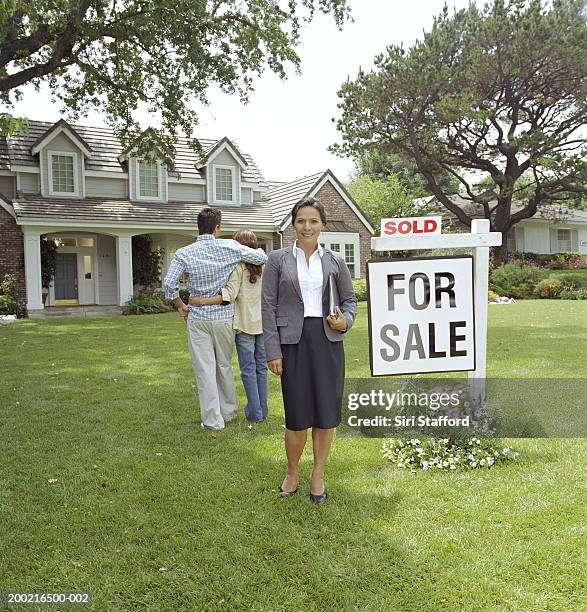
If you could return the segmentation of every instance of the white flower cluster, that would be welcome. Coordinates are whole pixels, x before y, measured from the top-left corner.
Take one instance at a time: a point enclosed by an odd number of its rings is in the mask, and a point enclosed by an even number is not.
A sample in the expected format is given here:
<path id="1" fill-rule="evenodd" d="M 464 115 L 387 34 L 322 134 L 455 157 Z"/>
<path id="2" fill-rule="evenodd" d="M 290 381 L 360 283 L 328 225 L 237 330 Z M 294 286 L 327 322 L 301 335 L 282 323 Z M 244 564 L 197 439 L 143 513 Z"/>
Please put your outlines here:
<path id="1" fill-rule="evenodd" d="M 419 469 L 428 470 L 438 469 L 455 470 L 459 467 L 468 468 L 489 468 L 498 462 L 503 462 L 510 459 L 517 459 L 518 453 L 513 451 L 508 447 L 503 447 L 499 444 L 499 440 L 486 440 L 482 442 L 479 438 L 473 437 L 468 439 L 428 438 L 422 441 L 416 438 L 405 440 L 392 438 L 384 441 L 382 452 L 384 457 L 393 463 L 399 468 L 407 468 L 414 472 Z"/>

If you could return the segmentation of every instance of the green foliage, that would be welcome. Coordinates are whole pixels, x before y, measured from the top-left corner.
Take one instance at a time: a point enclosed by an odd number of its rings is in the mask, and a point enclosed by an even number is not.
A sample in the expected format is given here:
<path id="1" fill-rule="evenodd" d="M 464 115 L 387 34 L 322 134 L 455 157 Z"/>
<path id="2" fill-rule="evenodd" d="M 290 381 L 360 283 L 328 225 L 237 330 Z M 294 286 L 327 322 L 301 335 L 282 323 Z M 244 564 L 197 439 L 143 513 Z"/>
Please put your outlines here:
<path id="1" fill-rule="evenodd" d="M 561 292 L 559 297 L 563 300 L 587 300 L 587 289 L 583 288 L 564 288 Z"/>
<path id="2" fill-rule="evenodd" d="M 499 294 L 494 291 L 490 289 L 488 291 L 488 301 L 495 301 L 499 300 L 500 296 Z"/>
<path id="3" fill-rule="evenodd" d="M 531 297 L 536 286 L 545 273 L 534 267 L 523 266 L 516 262 L 509 262 L 492 270 L 490 274 L 490 288 L 501 295 L 518 299 Z"/>
<path id="4" fill-rule="evenodd" d="M 0 115 L 0 134 L 5 135 L 28 134 L 28 122 L 26 118 L 20 117 L 15 117 L 9 113 L 3 112 Z"/>
<path id="5" fill-rule="evenodd" d="M 579 288 L 580 284 L 580 280 L 575 274 L 571 273 L 564 273 L 560 274 L 557 274 L 556 279 L 566 288 L 574 289 Z"/>
<path id="6" fill-rule="evenodd" d="M 367 151 L 357 159 L 357 163 L 359 174 L 366 174 L 375 179 L 384 180 L 393 175 L 404 189 L 418 197 L 423 197 L 431 194 L 426 178 L 422 175 L 414 161 L 408 157 L 401 157 L 396 154 L 387 154 L 375 149 Z M 440 185 L 449 193 L 457 193 L 459 186 L 457 179 L 449 173 L 443 172 L 436 177 Z"/>
<path id="7" fill-rule="evenodd" d="M 138 285 L 145 289 L 154 287 L 159 284 L 161 271 L 161 255 L 159 250 L 153 250 L 152 239 L 147 235 L 138 235 L 132 237 L 132 255 L 133 277 L 133 284 Z"/>
<path id="8" fill-rule="evenodd" d="M 353 287 L 358 302 L 367 301 L 367 290 L 366 279 L 352 279 Z"/>
<path id="9" fill-rule="evenodd" d="M 153 292 L 140 292 L 133 295 L 132 299 L 127 302 L 123 309 L 123 315 L 130 315 L 155 314 L 169 312 L 173 310 L 172 305 L 164 299 L 153 294 Z"/>
<path id="10" fill-rule="evenodd" d="M 8 315 L 13 314 L 19 317 L 25 316 L 25 310 L 19 305 L 16 289 L 16 278 L 11 274 L 5 274 L 0 284 L 0 315 Z"/>
<path id="11" fill-rule="evenodd" d="M 368 175 L 356 175 L 347 186 L 349 193 L 367 215 L 376 229 L 378 229 L 382 218 L 409 216 L 414 215 L 414 199 L 416 195 L 406 190 L 394 174 L 381 179 L 376 179 Z"/>
<path id="12" fill-rule="evenodd" d="M 560 297 L 561 292 L 563 289 L 563 284 L 560 280 L 551 278 L 547 278 L 540 281 L 536 286 L 534 290 L 534 296 L 545 299 L 556 299 Z"/>
<path id="13" fill-rule="evenodd" d="M 520 220 L 534 216 L 539 206 L 582 198 L 587 191 L 586 137 L 582 130 L 587 114 L 587 96 L 583 81 L 587 72 L 587 26 L 583 13 L 585 0 L 557 0 L 551 4 L 535 0 L 491 0 L 482 8 L 474 3 L 450 16 L 447 6 L 423 38 L 406 51 L 401 45 L 391 45 L 375 59 L 375 70 L 360 72 L 355 80 L 346 82 L 339 91 L 341 115 L 337 123 L 343 142 L 332 147 L 335 152 L 359 158 L 374 151 L 384 157 L 391 155 L 412 159 L 437 199 L 465 225 L 470 225 L 471 215 L 459 205 L 439 179 L 447 172 L 458 179 L 461 189 L 491 222 L 492 230 L 505 233 Z M 479 192 L 473 188 L 485 177 L 493 188 Z M 525 204 L 519 211 L 511 208 L 512 200 L 520 195 Z M 497 252 L 502 263 L 507 257 L 507 242 Z"/>
<path id="14" fill-rule="evenodd" d="M 189 290 L 185 289 L 180 289 L 179 292 L 180 297 L 184 303 L 184 304 L 188 304 L 189 302 L 190 293 Z"/>
<path id="15" fill-rule="evenodd" d="M 0 101 L 9 108 L 18 99 L 20 90 L 24 85 L 47 82 L 55 99 L 61 102 L 69 118 L 74 119 L 93 110 L 103 111 L 125 147 L 136 141 L 139 154 L 147 155 L 158 149 L 169 166 L 173 157 L 173 142 L 181 130 L 190 138 L 193 126 L 197 123 L 196 104 L 207 103 L 207 89 L 213 85 L 230 94 L 238 94 L 244 102 L 253 90 L 253 79 L 267 68 L 285 79 L 287 67 L 299 68 L 300 60 L 295 50 L 299 42 L 301 27 L 318 12 L 333 15 L 339 28 L 350 15 L 345 0 L 289 0 L 285 3 L 268 0 L 205 2 L 201 0 L 126 0 L 122 3 L 103 0 L 72 2 L 68 0 L 14 0 L 0 4 Z M 161 118 L 160 129 L 149 131 L 145 138 L 137 141 L 141 130 L 133 114 L 140 107 Z"/>
<path id="16" fill-rule="evenodd" d="M 43 288 L 48 288 L 53 280 L 55 275 L 56 267 L 57 246 L 54 239 L 50 239 L 42 235 L 40 242 L 41 262 L 41 279 Z"/>

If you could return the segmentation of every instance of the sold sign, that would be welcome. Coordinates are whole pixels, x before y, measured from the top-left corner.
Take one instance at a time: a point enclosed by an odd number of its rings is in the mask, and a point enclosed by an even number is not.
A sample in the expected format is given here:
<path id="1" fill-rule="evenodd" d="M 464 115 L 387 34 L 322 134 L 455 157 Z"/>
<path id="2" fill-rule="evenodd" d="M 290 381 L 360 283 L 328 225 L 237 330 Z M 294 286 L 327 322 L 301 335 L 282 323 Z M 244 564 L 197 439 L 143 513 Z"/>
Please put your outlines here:
<path id="1" fill-rule="evenodd" d="M 406 235 L 429 234 L 441 234 L 441 216 L 428 216 L 430 217 L 398 218 L 381 219 L 381 236 L 397 236 Z"/>

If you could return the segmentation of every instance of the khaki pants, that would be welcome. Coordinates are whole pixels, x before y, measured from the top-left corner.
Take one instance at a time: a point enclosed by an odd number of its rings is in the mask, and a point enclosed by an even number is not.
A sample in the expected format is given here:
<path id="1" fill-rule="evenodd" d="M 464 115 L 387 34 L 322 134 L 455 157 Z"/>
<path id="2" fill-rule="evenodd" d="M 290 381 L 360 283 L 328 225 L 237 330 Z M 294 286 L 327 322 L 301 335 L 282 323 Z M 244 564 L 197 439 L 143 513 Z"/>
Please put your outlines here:
<path id="1" fill-rule="evenodd" d="M 234 334 L 232 326 L 232 318 L 228 319 L 208 321 L 198 320 L 189 315 L 187 326 L 188 330 L 188 345 L 198 389 L 202 426 L 207 428 L 216 429 L 224 428 L 225 421 L 229 421 L 235 418 L 238 410 L 231 360 L 234 341 Z"/>

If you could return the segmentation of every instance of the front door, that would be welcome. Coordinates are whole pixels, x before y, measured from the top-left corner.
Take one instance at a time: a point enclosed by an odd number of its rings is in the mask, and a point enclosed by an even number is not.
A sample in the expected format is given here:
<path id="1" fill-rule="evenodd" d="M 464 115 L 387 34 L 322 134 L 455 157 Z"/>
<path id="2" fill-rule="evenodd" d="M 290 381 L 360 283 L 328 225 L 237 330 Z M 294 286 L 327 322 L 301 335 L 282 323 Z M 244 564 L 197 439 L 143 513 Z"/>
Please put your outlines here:
<path id="1" fill-rule="evenodd" d="M 78 303 L 78 295 L 77 254 L 73 253 L 58 253 L 56 256 L 56 268 L 54 284 L 55 292 L 55 300 L 64 303 Z"/>

